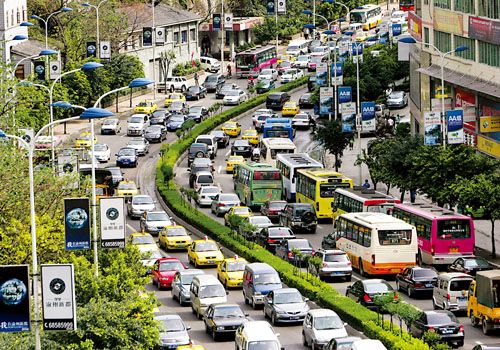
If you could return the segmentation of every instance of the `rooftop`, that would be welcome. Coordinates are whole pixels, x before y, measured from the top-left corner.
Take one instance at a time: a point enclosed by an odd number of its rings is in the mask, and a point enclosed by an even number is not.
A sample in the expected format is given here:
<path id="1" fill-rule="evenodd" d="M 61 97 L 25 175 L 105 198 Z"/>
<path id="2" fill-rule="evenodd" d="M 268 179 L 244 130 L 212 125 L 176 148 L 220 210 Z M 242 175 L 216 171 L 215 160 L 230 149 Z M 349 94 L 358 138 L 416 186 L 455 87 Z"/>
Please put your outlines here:
<path id="1" fill-rule="evenodd" d="M 43 50 L 45 49 L 45 45 L 41 42 L 33 39 L 27 39 L 29 40 L 24 40 L 21 42 L 15 45 L 11 48 L 11 52 L 16 55 L 18 56 L 25 57 L 33 56 L 38 54 Z"/>
<path id="2" fill-rule="evenodd" d="M 158 4 L 155 8 L 155 26 L 168 26 L 180 23 L 196 21 L 200 21 L 202 17 L 197 14 L 163 4 Z M 131 6 L 119 9 L 119 11 L 127 14 L 129 27 L 126 30 L 140 30 L 144 27 L 152 27 L 152 9 L 149 5 L 141 3 L 137 3 Z"/>

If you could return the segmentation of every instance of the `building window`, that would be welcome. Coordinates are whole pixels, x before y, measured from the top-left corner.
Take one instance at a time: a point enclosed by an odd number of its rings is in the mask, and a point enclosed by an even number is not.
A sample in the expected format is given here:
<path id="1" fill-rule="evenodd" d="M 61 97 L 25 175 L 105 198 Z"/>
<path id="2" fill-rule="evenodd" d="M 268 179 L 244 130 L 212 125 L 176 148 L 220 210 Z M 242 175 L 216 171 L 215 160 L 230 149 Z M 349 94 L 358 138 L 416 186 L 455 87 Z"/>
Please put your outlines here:
<path id="1" fill-rule="evenodd" d="M 195 33 L 195 29 L 190 29 L 190 39 L 191 41 L 195 41 L 196 40 Z"/>
<path id="2" fill-rule="evenodd" d="M 455 0 L 454 5 L 454 10 L 460 12 L 466 13 L 473 14 L 475 13 L 474 2 L 474 0 Z"/>
<path id="3" fill-rule="evenodd" d="M 449 52 L 451 49 L 451 34 L 435 30 L 434 31 L 434 44 L 437 48 L 437 49 L 443 53 Z"/>
<path id="4" fill-rule="evenodd" d="M 21 23 L 21 11 L 20 13 L 19 9 L 17 9 L 17 24 Z"/>
<path id="5" fill-rule="evenodd" d="M 15 25 L 14 24 L 14 10 L 12 10 L 11 13 L 11 26 Z"/>
<path id="6" fill-rule="evenodd" d="M 483 16 L 485 17 L 497 19 L 500 18 L 500 0 L 483 0 L 479 1 L 479 16 Z"/>
<path id="7" fill-rule="evenodd" d="M 475 61 L 475 40 L 473 39 L 468 38 L 455 35 L 454 40 L 455 48 L 462 46 L 468 47 L 468 50 L 463 51 L 454 53 L 456 56 L 469 60 Z"/>
<path id="8" fill-rule="evenodd" d="M 182 43 L 188 42 L 187 41 L 187 31 L 185 30 L 184 29 L 181 33 Z"/>
<path id="9" fill-rule="evenodd" d="M 428 27 L 424 27 L 424 42 L 425 44 L 429 44 L 429 29 Z"/>
<path id="10" fill-rule="evenodd" d="M 451 0 L 434 0 L 434 7 L 438 7 L 444 9 L 451 9 Z"/>
<path id="11" fill-rule="evenodd" d="M 174 40 L 173 40 L 175 44 L 178 44 L 179 42 L 179 32 L 174 32 Z"/>
<path id="12" fill-rule="evenodd" d="M 493 44 L 481 41 L 479 41 L 479 62 L 492 66 L 499 67 L 500 65 L 500 46 Z"/>

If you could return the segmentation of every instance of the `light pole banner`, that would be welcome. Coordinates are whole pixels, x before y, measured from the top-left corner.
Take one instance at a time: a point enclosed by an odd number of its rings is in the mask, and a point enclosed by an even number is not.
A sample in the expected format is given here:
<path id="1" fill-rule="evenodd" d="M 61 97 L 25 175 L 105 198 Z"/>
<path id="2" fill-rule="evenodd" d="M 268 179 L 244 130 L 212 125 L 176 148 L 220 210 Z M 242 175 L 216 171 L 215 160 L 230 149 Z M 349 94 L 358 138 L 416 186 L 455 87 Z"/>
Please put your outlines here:
<path id="1" fill-rule="evenodd" d="M 58 175 L 62 177 L 63 176 L 74 174 L 77 172 L 78 168 L 78 162 L 77 164 L 78 159 L 77 155 L 69 154 L 62 154 L 57 156 L 57 160 L 58 164 L 57 171 Z"/>
<path id="2" fill-rule="evenodd" d="M 267 3 L 266 7 L 267 9 L 267 15 L 275 15 L 275 1 L 273 0 L 268 0 Z"/>
<path id="3" fill-rule="evenodd" d="M 49 61 L 49 65 L 50 69 L 49 72 L 49 76 L 50 80 L 54 80 L 58 78 L 60 76 L 61 72 L 61 62 L 59 61 Z"/>
<path id="4" fill-rule="evenodd" d="M 108 197 L 99 199 L 100 219 L 101 241 L 101 248 L 125 248 L 125 230 L 126 224 L 125 220 L 124 197 Z"/>
<path id="5" fill-rule="evenodd" d="M 354 132 L 356 129 L 356 114 L 354 113 L 352 114 L 342 114 L 342 132 Z"/>
<path id="6" fill-rule="evenodd" d="M 356 103 L 354 102 L 344 102 L 346 103 L 341 103 L 341 107 L 340 110 L 342 114 L 356 114 Z"/>
<path id="7" fill-rule="evenodd" d="M 375 102 L 362 102 L 361 104 L 362 122 L 362 131 L 365 131 L 372 132 L 376 130 L 376 119 L 375 106 Z"/>
<path id="8" fill-rule="evenodd" d="M 332 76 L 332 80 L 333 84 L 338 85 L 342 85 L 343 83 L 343 75 L 339 75 L 341 76 L 333 77 Z"/>
<path id="9" fill-rule="evenodd" d="M 424 139 L 424 145 L 439 145 L 441 142 L 441 118 L 439 112 L 424 112 L 424 126 L 425 130 Z"/>
<path id="10" fill-rule="evenodd" d="M 221 14 L 213 14 L 212 17 L 212 27 L 213 31 L 220 31 L 221 29 Z"/>
<path id="11" fill-rule="evenodd" d="M 34 129 L 35 128 L 30 127 L 26 127 L 28 128 L 20 128 L 19 127 L 18 132 L 23 140 L 29 144 L 33 139 L 35 134 Z M 25 147 L 24 143 L 20 142 L 18 142 L 18 147 L 22 149 L 26 148 Z"/>
<path id="12" fill-rule="evenodd" d="M 448 144 L 463 144 L 464 142 L 463 116 L 463 110 L 458 109 L 451 111 L 447 111 L 447 139 Z"/>
<path id="13" fill-rule="evenodd" d="M 103 59 L 110 59 L 111 57 L 111 51 L 110 42 L 108 41 L 101 41 L 100 44 L 100 58 Z"/>
<path id="14" fill-rule="evenodd" d="M 394 23 L 393 25 L 392 23 L 392 34 L 394 37 L 402 34 L 402 24 L 398 23 Z"/>
<path id="15" fill-rule="evenodd" d="M 322 86 L 326 86 L 328 83 L 328 64 L 323 62 L 321 62 L 316 64 L 316 85 L 321 87 Z"/>
<path id="16" fill-rule="evenodd" d="M 320 90 L 320 108 L 319 113 L 322 114 L 328 114 L 332 113 L 333 109 L 333 88 L 329 87 L 321 87 Z"/>
<path id="17" fill-rule="evenodd" d="M 34 71 L 36 75 L 36 79 L 39 80 L 45 81 L 45 61 L 35 61 L 34 64 Z"/>
<path id="18" fill-rule="evenodd" d="M 156 28 L 155 43 L 158 45 L 164 45 L 166 37 L 165 36 L 166 34 L 164 26 L 159 28 Z"/>
<path id="19" fill-rule="evenodd" d="M 362 54 L 360 55 L 353 56 L 353 63 L 357 63 L 359 59 L 359 63 L 363 63 L 363 56 Z"/>
<path id="20" fill-rule="evenodd" d="M 361 55 L 363 52 L 363 44 L 361 43 L 352 43 L 352 55 L 354 56 Z"/>
<path id="21" fill-rule="evenodd" d="M 0 332 L 21 332 L 30 331 L 30 318 L 31 314 L 30 301 L 30 290 L 29 265 L 4 265 L 0 267 Z"/>
<path id="22" fill-rule="evenodd" d="M 96 57 L 97 48 L 97 44 L 96 41 L 91 41 L 86 43 L 86 54 L 87 58 L 92 57 Z"/>
<path id="23" fill-rule="evenodd" d="M 351 102 L 352 100 L 352 91 L 351 87 L 339 87 L 338 90 L 338 95 L 339 103 Z"/>
<path id="24" fill-rule="evenodd" d="M 343 63 L 339 62 L 335 63 L 332 63 L 331 66 L 331 76 L 333 77 L 337 76 L 337 78 L 343 75 Z"/>
<path id="25" fill-rule="evenodd" d="M 278 3 L 277 8 L 277 13 L 280 14 L 286 14 L 286 0 L 277 0 Z"/>
<path id="26" fill-rule="evenodd" d="M 233 30 L 233 14 L 231 13 L 225 13 L 224 16 L 224 29 L 227 30 Z"/>
<path id="27" fill-rule="evenodd" d="M 90 203 L 89 198 L 66 198 L 64 201 L 65 225 L 65 249 L 69 250 L 90 249 L 90 210 L 89 212 Z"/>
<path id="28" fill-rule="evenodd" d="M 152 46 L 152 35 L 153 37 L 152 27 L 143 27 L 143 46 L 146 47 Z"/>
<path id="29" fill-rule="evenodd" d="M 76 308 L 74 284 L 74 269 L 73 264 L 41 264 L 41 271 L 42 298 L 43 312 L 43 329 L 46 331 L 73 331 L 77 329 L 76 316 Z"/>

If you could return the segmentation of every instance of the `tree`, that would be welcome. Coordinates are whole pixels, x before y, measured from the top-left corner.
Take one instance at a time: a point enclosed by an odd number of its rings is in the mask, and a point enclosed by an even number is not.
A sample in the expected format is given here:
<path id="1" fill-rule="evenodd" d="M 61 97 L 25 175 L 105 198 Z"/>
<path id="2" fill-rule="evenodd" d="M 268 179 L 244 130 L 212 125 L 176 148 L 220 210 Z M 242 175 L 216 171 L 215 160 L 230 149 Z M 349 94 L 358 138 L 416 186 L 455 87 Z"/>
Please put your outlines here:
<path id="1" fill-rule="evenodd" d="M 266 44 L 272 40 L 276 40 L 276 35 L 278 28 L 276 25 L 275 20 L 273 16 L 264 16 L 264 22 L 256 25 L 253 28 L 255 39 L 255 43 L 260 44 L 264 43 Z"/>
<path id="2" fill-rule="evenodd" d="M 342 132 L 342 126 L 340 120 L 321 120 L 314 134 L 313 135 L 313 139 L 319 142 L 330 154 L 334 155 L 335 160 L 334 164 L 335 169 L 337 172 L 342 163 L 341 157 L 343 156 L 343 153 L 349 143 L 350 134 Z"/>
<path id="3" fill-rule="evenodd" d="M 169 75 L 169 71 L 170 69 L 171 63 L 175 61 L 176 56 L 174 52 L 170 50 L 168 51 L 164 51 L 160 52 L 159 63 L 159 64 L 162 76 L 163 75 L 165 90 L 166 92 L 166 80 Z"/>
<path id="4" fill-rule="evenodd" d="M 495 233 L 495 221 L 500 219 L 500 175 L 497 173 L 493 174 L 479 174 L 469 179 L 462 177 L 458 177 L 456 183 L 452 187 L 460 201 L 461 205 L 467 205 L 475 210 L 483 209 L 485 216 L 489 218 L 491 223 L 491 232 L 492 256 L 496 258 Z"/>

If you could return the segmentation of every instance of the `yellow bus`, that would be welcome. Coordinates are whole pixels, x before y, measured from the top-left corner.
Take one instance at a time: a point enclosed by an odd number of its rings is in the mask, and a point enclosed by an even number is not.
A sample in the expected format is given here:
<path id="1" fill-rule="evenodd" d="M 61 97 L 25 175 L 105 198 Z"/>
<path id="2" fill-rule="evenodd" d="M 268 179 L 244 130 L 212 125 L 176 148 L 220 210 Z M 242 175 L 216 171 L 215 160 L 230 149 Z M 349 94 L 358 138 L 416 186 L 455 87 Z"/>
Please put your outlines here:
<path id="1" fill-rule="evenodd" d="M 340 188 L 335 191 L 334 202 L 332 206 L 333 216 L 333 221 L 342 214 L 354 212 L 378 212 L 391 215 L 395 204 L 401 202 L 396 198 L 371 189 L 367 189 L 362 186 L 355 186 L 351 189 Z"/>
<path id="2" fill-rule="evenodd" d="M 334 198 L 334 193 L 337 188 L 353 188 L 353 180 L 332 169 L 302 169 L 297 171 L 296 200 L 299 203 L 311 203 L 316 208 L 316 214 L 318 218 L 333 218 L 332 206 Z"/>
<path id="3" fill-rule="evenodd" d="M 366 31 L 376 27 L 382 20 L 382 8 L 378 5 L 371 4 L 367 5 L 361 6 L 355 9 L 351 10 L 350 15 L 350 23 L 358 23 L 362 25 L 362 29 Z"/>

